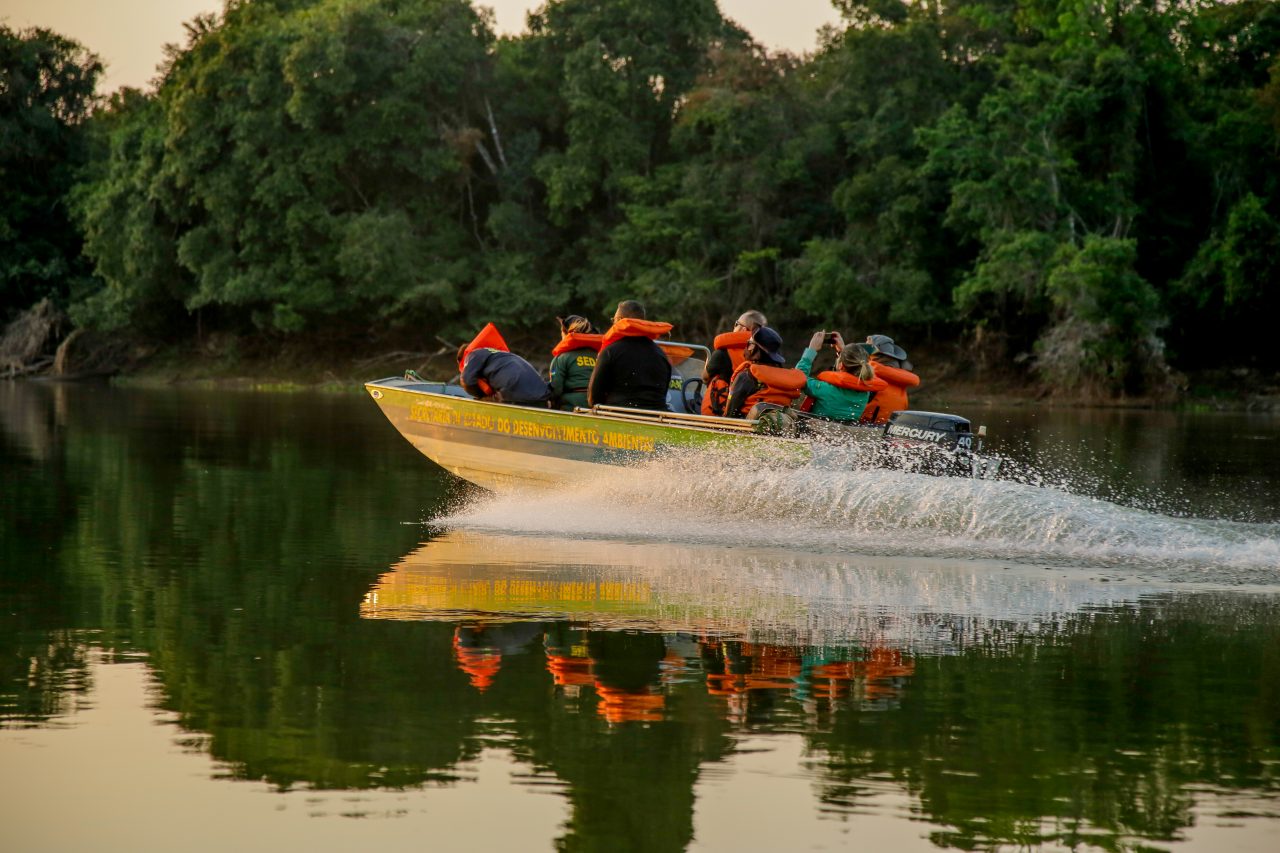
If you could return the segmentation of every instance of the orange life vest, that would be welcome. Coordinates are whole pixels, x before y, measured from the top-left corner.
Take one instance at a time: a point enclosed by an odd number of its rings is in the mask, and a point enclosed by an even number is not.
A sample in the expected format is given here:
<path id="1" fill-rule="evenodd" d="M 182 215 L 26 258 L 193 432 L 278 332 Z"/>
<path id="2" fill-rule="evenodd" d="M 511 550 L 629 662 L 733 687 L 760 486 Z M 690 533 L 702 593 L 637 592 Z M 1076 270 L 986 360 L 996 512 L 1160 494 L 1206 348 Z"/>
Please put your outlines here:
<path id="1" fill-rule="evenodd" d="M 889 387 L 887 382 L 877 376 L 869 382 L 865 382 L 856 374 L 845 371 L 833 370 L 819 372 L 814 378 L 832 385 L 852 391 L 877 392 Z M 815 404 L 815 398 L 811 396 L 805 399 L 801 406 L 801 411 L 810 412 Z"/>
<path id="2" fill-rule="evenodd" d="M 552 675 L 554 684 L 558 686 L 577 685 L 591 685 L 595 681 L 590 671 L 593 661 L 589 658 L 567 656 L 553 654 L 548 650 L 547 655 L 547 669 Z"/>
<path id="3" fill-rule="evenodd" d="M 690 347 L 666 341 L 655 341 L 662 350 L 673 367 L 677 367 L 693 355 L 695 351 Z"/>
<path id="4" fill-rule="evenodd" d="M 787 407 L 802 394 L 807 378 L 804 373 L 794 368 L 786 368 L 763 365 L 744 361 L 734 372 L 734 378 L 744 370 L 748 370 L 760 385 L 760 389 L 745 399 L 740 412 L 726 412 L 726 416 L 745 416 L 756 403 L 765 402 Z"/>
<path id="5" fill-rule="evenodd" d="M 660 722 L 664 719 L 665 695 L 660 692 L 651 692 L 646 688 L 634 691 L 617 688 L 603 684 L 597 679 L 595 683 L 596 692 L 599 699 L 597 713 L 611 723 L 634 722 Z"/>
<path id="6" fill-rule="evenodd" d="M 467 359 L 474 351 L 487 348 L 506 352 L 510 351 L 509 347 L 494 324 L 490 321 L 467 346 L 464 350 L 458 365 L 459 373 L 463 372 Z M 492 396 L 493 390 L 487 381 L 480 379 L 477 383 L 485 397 Z"/>
<path id="7" fill-rule="evenodd" d="M 845 371 L 823 371 L 816 374 L 816 379 L 848 390 L 859 391 L 876 392 L 884 389 L 888 383 L 884 380 L 879 378 L 878 373 L 879 366 L 877 366 L 877 375 L 869 382 L 864 382 L 858 375 Z"/>
<path id="8" fill-rule="evenodd" d="M 717 335 L 713 342 L 713 349 L 725 351 L 729 355 L 734 372 L 740 366 L 744 359 L 745 348 L 751 337 L 752 331 L 733 331 Z M 704 392 L 701 411 L 702 415 L 723 415 L 728 396 L 730 381 L 724 377 L 712 376 Z"/>
<path id="9" fill-rule="evenodd" d="M 584 333 L 571 332 L 564 335 L 560 341 L 551 352 L 553 357 L 561 354 L 579 349 L 591 349 L 597 352 L 602 348 L 604 335 Z"/>
<path id="10" fill-rule="evenodd" d="M 492 685 L 501 668 L 502 656 L 498 650 L 491 648 L 480 648 L 463 646 L 456 631 L 452 646 L 459 667 L 467 676 L 472 686 L 482 693 Z"/>
<path id="11" fill-rule="evenodd" d="M 603 349 L 625 337 L 644 337 L 654 340 L 661 336 L 670 332 L 673 326 L 668 323 L 632 318 L 624 318 L 614 323 L 604 336 L 601 347 Z"/>
<path id="12" fill-rule="evenodd" d="M 886 387 L 876 392 L 874 396 L 869 402 L 861 417 L 861 422 L 886 423 L 893 412 L 909 408 L 907 389 L 920 385 L 920 378 L 913 372 L 876 362 L 873 357 L 873 363 L 877 378 L 882 379 L 886 382 Z"/>
<path id="13" fill-rule="evenodd" d="M 735 371 L 744 359 L 744 351 L 751 338 L 752 332 L 744 330 L 724 333 L 717 335 L 713 342 L 713 348 L 726 351 L 730 357 Z"/>
<path id="14" fill-rule="evenodd" d="M 729 381 L 719 376 L 711 378 L 704 391 L 701 409 L 701 415 L 723 415 L 723 410 L 728 398 Z"/>

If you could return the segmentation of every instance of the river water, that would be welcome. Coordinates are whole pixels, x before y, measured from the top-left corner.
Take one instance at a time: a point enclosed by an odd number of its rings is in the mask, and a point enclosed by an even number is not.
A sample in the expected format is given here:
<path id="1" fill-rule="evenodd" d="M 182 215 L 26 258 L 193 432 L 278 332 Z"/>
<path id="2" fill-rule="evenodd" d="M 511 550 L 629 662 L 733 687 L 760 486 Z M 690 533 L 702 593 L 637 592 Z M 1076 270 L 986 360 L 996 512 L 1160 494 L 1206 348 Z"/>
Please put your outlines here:
<path id="1" fill-rule="evenodd" d="M 971 408 L 1017 479 L 979 483 L 892 472 L 773 470 L 718 460 L 668 460 L 556 493 L 492 496 L 464 485 L 416 454 L 363 395 L 259 394 L 5 383 L 0 390 L 0 842 L 4 850 L 782 850 L 879 849 L 1280 850 L 1280 418 L 1241 414 Z"/>

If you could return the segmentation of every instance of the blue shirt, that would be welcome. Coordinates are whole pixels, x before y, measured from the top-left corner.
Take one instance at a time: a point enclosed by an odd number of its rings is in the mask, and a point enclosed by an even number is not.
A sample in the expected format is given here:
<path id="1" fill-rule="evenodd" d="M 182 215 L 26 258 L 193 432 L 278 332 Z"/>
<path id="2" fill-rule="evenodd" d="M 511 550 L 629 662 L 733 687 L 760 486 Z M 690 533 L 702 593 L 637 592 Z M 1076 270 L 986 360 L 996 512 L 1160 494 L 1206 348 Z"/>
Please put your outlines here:
<path id="1" fill-rule="evenodd" d="M 474 396 L 483 396 L 478 383 L 482 378 L 489 384 L 500 402 L 517 404 L 543 402 L 550 398 L 550 386 L 527 361 L 517 355 L 499 350 L 484 348 L 472 352 L 466 359 L 461 379 L 463 387 Z"/>

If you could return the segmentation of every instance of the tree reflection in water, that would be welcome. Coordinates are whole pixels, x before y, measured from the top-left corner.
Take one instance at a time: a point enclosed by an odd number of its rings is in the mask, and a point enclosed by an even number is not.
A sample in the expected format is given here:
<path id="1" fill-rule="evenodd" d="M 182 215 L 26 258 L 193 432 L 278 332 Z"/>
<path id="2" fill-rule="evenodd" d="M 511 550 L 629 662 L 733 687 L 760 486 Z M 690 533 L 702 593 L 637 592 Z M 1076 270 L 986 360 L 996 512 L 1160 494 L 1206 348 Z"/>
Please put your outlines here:
<path id="1" fill-rule="evenodd" d="M 692 841 L 695 790 L 710 767 L 732 761 L 746 735 L 801 737 L 816 790 L 815 813 L 855 813 L 888 784 L 910 793 L 937 844 L 967 849 L 1045 841 L 1116 849 L 1178 838 L 1192 824 L 1194 799 L 1204 790 L 1251 792 L 1273 807 L 1280 795 L 1280 608 L 1274 596 L 1091 585 L 982 568 L 685 547 L 446 534 L 419 548 L 417 519 L 446 504 L 454 490 L 369 411 L 341 398 L 298 405 L 250 395 L 152 394 L 42 388 L 0 391 L 0 460 L 4 475 L 0 519 L 0 726 L 49 725 L 91 689 L 83 676 L 87 649 L 145 657 L 156 675 L 159 702 L 236 778 L 329 790 L 459 785 L 460 769 L 495 742 L 536 769 L 528 784 L 558 780 L 573 809 L 559 844 L 565 848 L 680 850 Z"/>

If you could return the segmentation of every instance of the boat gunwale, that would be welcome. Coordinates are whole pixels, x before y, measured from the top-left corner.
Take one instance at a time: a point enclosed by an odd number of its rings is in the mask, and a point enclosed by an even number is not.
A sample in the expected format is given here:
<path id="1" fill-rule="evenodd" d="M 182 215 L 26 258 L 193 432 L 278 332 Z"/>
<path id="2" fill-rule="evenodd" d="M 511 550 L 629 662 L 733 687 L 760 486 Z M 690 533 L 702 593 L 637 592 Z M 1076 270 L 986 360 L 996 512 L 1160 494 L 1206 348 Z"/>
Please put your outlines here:
<path id="1" fill-rule="evenodd" d="M 565 417 L 576 419 L 589 419 L 617 425 L 622 424 L 685 431 L 731 438 L 759 439 L 794 444 L 804 444 L 803 439 L 762 434 L 729 427 L 674 422 L 660 420 L 657 416 L 663 414 L 654 410 L 654 417 L 648 418 L 643 413 L 650 410 L 635 410 L 639 414 L 632 416 L 586 411 L 569 411 L 485 400 L 404 386 L 383 384 L 405 382 L 413 384 L 444 386 L 448 383 L 406 380 L 401 377 L 388 377 L 383 379 L 369 381 L 364 383 L 365 390 L 391 390 L 412 395 L 484 406 L 494 406 L 522 412 Z M 700 417 L 693 414 L 684 417 Z"/>

